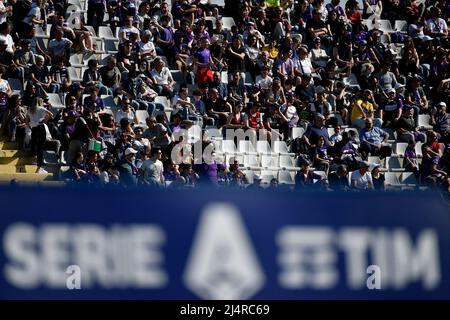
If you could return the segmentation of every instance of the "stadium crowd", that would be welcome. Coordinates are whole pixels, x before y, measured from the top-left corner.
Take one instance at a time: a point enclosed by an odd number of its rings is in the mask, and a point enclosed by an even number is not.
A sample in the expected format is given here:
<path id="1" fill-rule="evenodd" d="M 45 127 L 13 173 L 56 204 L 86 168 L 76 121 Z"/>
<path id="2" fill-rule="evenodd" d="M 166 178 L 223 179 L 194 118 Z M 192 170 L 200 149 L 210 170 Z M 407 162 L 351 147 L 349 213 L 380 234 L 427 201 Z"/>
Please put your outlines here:
<path id="1" fill-rule="evenodd" d="M 421 185 L 448 189 L 450 168 L 450 88 L 449 1 L 379 0 L 309 0 L 228 0 L 224 2 L 196 0 L 175 0 L 170 3 L 158 0 L 36 0 L 0 1 L 0 118 L 2 135 L 35 157 L 38 173 L 45 173 L 44 150 L 53 150 L 63 171 L 62 179 L 75 183 L 154 186 L 158 187 L 183 188 L 205 185 L 258 188 L 265 182 L 273 189 L 282 185 L 298 190 L 312 188 L 331 190 L 385 189 L 387 176 L 397 169 Z M 203 151 L 213 145 L 212 161 L 195 162 L 189 145 L 200 144 Z M 251 145 L 232 140 L 234 148 L 228 148 L 226 131 L 245 129 Z M 177 164 L 171 150 L 182 143 L 184 155 L 192 160 Z M 281 150 L 259 150 L 264 137 L 276 141 Z M 199 135 L 190 135 L 196 126 L 201 128 Z M 189 135 L 179 136 L 183 129 L 189 130 Z M 401 158 L 401 166 L 391 164 Z M 268 179 L 264 171 L 275 173 Z M 289 165 L 281 162 L 287 156 Z"/>

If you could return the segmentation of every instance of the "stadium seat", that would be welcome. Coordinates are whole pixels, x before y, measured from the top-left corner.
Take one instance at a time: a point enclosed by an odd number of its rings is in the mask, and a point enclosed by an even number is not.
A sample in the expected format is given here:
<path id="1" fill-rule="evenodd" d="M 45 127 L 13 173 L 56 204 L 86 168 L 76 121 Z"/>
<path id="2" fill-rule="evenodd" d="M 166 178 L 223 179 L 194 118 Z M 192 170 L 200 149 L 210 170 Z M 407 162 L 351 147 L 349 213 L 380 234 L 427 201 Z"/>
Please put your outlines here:
<path id="1" fill-rule="evenodd" d="M 105 107 L 110 108 L 115 111 L 118 107 L 115 102 L 112 95 L 101 95 L 101 97 L 105 105 Z"/>
<path id="2" fill-rule="evenodd" d="M 135 117 L 136 115 L 137 124 L 146 124 L 146 120 L 149 116 L 147 110 L 136 110 Z"/>
<path id="3" fill-rule="evenodd" d="M 284 170 L 295 171 L 297 171 L 301 169 L 301 168 L 295 166 L 295 159 L 293 156 L 287 155 L 280 155 L 279 158 L 279 167 Z"/>
<path id="4" fill-rule="evenodd" d="M 418 182 L 416 177 L 413 172 L 403 172 L 401 175 L 401 182 L 403 185 L 414 186 L 418 186 Z"/>
<path id="5" fill-rule="evenodd" d="M 295 153 L 293 153 L 289 152 L 288 148 L 285 141 L 282 141 L 278 140 L 273 142 L 273 149 L 275 153 L 282 155 L 295 155 Z"/>
<path id="6" fill-rule="evenodd" d="M 228 84 L 228 72 L 226 71 L 221 71 L 221 82 L 225 83 L 223 84 Z"/>
<path id="7" fill-rule="evenodd" d="M 81 82 L 83 74 L 82 73 L 82 69 L 78 67 L 74 67 L 72 66 L 67 68 L 68 70 L 71 81 L 77 82 Z"/>
<path id="8" fill-rule="evenodd" d="M 99 26 L 98 35 L 101 38 L 105 39 L 118 41 L 119 39 L 116 37 L 114 35 L 110 27 L 108 26 Z"/>
<path id="9" fill-rule="evenodd" d="M 292 130 L 291 138 L 293 139 L 300 138 L 302 137 L 305 131 L 306 130 L 302 127 L 293 127 Z"/>
<path id="10" fill-rule="evenodd" d="M 236 154 L 236 148 L 235 144 L 233 140 L 222 140 L 221 151 L 225 154 Z"/>
<path id="11" fill-rule="evenodd" d="M 247 154 L 257 154 L 257 153 L 254 146 L 252 142 L 248 140 L 243 140 L 239 141 L 238 149 L 240 153 Z"/>
<path id="12" fill-rule="evenodd" d="M 49 101 L 52 107 L 57 108 L 64 108 L 65 106 L 65 105 L 62 101 L 60 95 L 55 93 L 48 93 Z"/>
<path id="13" fill-rule="evenodd" d="M 12 78 L 8 78 L 8 82 L 10 86 L 13 91 L 22 91 L 23 89 L 23 84 L 20 79 Z"/>
<path id="14" fill-rule="evenodd" d="M 231 27 L 235 25 L 235 22 L 233 18 L 231 17 L 222 17 L 223 27 L 223 29 L 230 30 L 231 30 Z"/>
<path id="15" fill-rule="evenodd" d="M 407 32 L 407 30 L 408 26 L 407 21 L 403 20 L 396 20 L 395 23 L 394 27 L 394 31 L 401 32 Z"/>
<path id="16" fill-rule="evenodd" d="M 423 143 L 419 142 L 417 142 L 415 148 L 416 156 L 420 158 L 423 156 L 422 151 L 422 147 Z"/>
<path id="17" fill-rule="evenodd" d="M 430 115 L 426 114 L 419 114 L 418 119 L 418 127 L 419 125 L 420 129 L 427 130 L 433 129 L 433 126 L 429 124 L 431 119 Z"/>
<path id="18" fill-rule="evenodd" d="M 400 142 L 396 142 L 394 145 L 394 146 L 393 150 L 396 155 L 400 157 L 403 157 L 406 149 L 408 145 L 407 143 Z"/>
<path id="19" fill-rule="evenodd" d="M 252 170 L 244 170 L 243 172 L 245 175 L 250 185 L 251 183 L 252 185 L 253 181 L 254 175 L 258 173 L 257 172 Z"/>
<path id="20" fill-rule="evenodd" d="M 271 148 L 268 142 L 268 141 L 263 140 L 265 141 L 257 141 L 256 149 L 259 154 L 271 154 L 273 153 Z"/>
<path id="21" fill-rule="evenodd" d="M 260 159 L 258 155 L 254 154 L 244 154 L 243 157 L 243 164 L 245 168 L 250 169 L 259 169 L 261 168 L 260 163 Z"/>
<path id="22" fill-rule="evenodd" d="M 210 127 L 206 127 L 205 130 L 205 138 L 213 140 L 222 140 L 223 138 L 221 130 L 215 127 L 216 126 L 212 126 Z"/>
<path id="23" fill-rule="evenodd" d="M 261 183 L 264 184 L 269 184 L 272 179 L 277 178 L 278 175 L 276 171 L 272 170 L 262 170 L 260 175 L 262 180 Z"/>
<path id="24" fill-rule="evenodd" d="M 388 157 L 385 159 L 386 167 L 389 171 L 394 172 L 402 172 L 406 170 L 403 167 L 403 158 L 402 158 L 395 156 L 390 156 L 392 157 Z"/>
<path id="25" fill-rule="evenodd" d="M 274 154 L 260 154 L 261 166 L 261 167 L 271 169 L 278 169 L 279 167 L 279 156 Z"/>
<path id="26" fill-rule="evenodd" d="M 294 185 L 295 185 L 295 173 L 285 170 L 279 170 L 278 173 L 278 180 L 279 184 Z"/>
<path id="27" fill-rule="evenodd" d="M 390 33 L 394 31 L 389 20 L 379 19 L 380 20 L 376 20 L 374 27 L 381 30 L 386 33 Z"/>
<path id="28" fill-rule="evenodd" d="M 155 103 L 159 103 L 163 105 L 164 106 L 164 110 L 171 110 L 170 103 L 167 97 L 163 96 L 157 96 L 155 99 Z"/>
<path id="29" fill-rule="evenodd" d="M 400 175 L 400 173 L 392 172 L 387 172 L 383 175 L 385 175 L 385 186 L 399 187 L 401 184 L 399 179 Z"/>

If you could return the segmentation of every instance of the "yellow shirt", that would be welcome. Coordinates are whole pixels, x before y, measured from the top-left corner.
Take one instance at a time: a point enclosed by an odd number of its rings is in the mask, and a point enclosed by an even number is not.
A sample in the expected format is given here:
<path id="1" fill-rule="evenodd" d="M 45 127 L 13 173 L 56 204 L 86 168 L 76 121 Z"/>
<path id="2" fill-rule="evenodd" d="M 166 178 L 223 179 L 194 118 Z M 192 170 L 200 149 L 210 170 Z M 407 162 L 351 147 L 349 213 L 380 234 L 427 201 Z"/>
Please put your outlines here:
<path id="1" fill-rule="evenodd" d="M 369 114 L 374 112 L 374 108 L 372 103 L 368 102 L 365 102 L 361 99 L 357 99 L 359 100 L 356 100 L 355 104 L 352 109 L 351 117 L 352 121 L 354 119 L 360 119 L 368 116 Z M 358 107 L 358 104 L 363 109 L 365 113 L 362 113 Z"/>
<path id="2" fill-rule="evenodd" d="M 273 60 L 277 59 L 278 58 L 278 54 L 279 52 L 277 48 L 275 47 L 274 47 L 271 49 L 270 50 L 268 46 L 262 49 L 262 51 L 265 51 L 269 53 L 269 57 Z"/>

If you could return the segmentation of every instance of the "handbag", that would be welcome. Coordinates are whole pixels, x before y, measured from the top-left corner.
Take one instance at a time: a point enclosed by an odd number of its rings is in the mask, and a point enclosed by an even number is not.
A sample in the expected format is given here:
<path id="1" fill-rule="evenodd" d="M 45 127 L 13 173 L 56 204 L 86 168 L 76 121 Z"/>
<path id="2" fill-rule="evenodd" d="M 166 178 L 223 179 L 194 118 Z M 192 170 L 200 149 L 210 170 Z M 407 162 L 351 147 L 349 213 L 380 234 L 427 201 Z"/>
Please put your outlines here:
<path id="1" fill-rule="evenodd" d="M 95 139 L 89 139 L 88 148 L 89 152 L 90 151 L 100 152 L 102 149 L 102 143 L 99 141 Z"/>

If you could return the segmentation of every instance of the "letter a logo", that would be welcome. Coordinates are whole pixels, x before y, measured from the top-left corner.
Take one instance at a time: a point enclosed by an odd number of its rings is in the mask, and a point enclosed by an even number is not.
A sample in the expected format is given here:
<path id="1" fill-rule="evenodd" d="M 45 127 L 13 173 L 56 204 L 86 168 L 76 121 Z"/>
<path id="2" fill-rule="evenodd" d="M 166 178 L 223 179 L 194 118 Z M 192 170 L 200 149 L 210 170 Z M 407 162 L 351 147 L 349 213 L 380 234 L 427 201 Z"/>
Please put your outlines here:
<path id="1" fill-rule="evenodd" d="M 204 209 L 194 241 L 184 276 L 184 282 L 189 289 L 203 299 L 232 300 L 248 299 L 261 289 L 265 281 L 265 277 L 242 221 L 237 208 L 227 203 L 213 203 Z"/>

